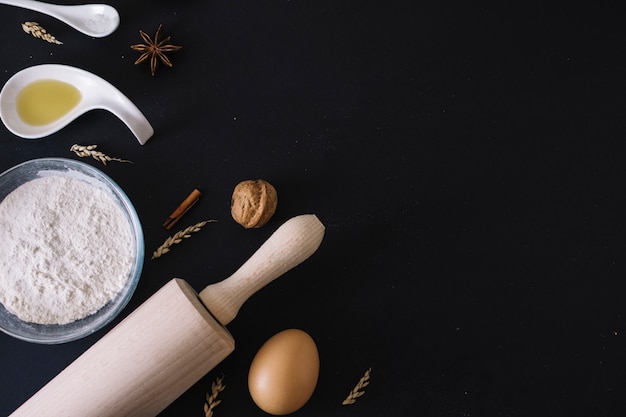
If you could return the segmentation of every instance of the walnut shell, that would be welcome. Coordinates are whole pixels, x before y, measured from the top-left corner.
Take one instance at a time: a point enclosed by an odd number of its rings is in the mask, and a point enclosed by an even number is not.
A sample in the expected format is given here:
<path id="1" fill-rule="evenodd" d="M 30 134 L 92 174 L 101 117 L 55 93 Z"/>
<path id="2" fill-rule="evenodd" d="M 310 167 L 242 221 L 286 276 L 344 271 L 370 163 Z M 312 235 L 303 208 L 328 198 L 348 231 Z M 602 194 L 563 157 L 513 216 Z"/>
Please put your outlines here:
<path id="1" fill-rule="evenodd" d="M 235 188 L 232 195 L 231 204 L 231 214 L 234 220 L 245 228 L 258 228 L 266 224 L 274 214 L 277 206 L 277 194 L 275 189 L 268 181 L 260 180 L 246 180 L 239 183 Z"/>

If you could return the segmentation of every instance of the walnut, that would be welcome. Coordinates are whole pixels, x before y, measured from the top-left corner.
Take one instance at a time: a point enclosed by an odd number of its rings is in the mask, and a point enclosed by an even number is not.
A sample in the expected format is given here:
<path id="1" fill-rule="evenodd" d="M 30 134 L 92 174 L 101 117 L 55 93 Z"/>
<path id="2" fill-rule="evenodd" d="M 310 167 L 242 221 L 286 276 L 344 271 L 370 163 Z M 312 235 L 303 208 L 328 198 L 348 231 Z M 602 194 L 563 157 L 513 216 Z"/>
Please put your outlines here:
<path id="1" fill-rule="evenodd" d="M 268 181 L 260 180 L 246 180 L 239 183 L 235 188 L 232 195 L 231 204 L 231 214 L 234 220 L 245 228 L 258 228 L 266 224 L 274 214 L 277 206 L 277 194 L 275 189 Z"/>

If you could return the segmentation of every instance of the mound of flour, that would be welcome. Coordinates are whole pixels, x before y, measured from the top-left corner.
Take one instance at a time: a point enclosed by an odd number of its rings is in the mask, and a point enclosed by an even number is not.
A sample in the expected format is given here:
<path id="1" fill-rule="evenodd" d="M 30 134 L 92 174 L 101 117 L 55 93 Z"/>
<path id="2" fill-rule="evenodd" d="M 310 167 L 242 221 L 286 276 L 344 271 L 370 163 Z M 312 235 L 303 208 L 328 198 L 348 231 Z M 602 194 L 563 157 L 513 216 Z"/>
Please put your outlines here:
<path id="1" fill-rule="evenodd" d="M 132 266 L 133 242 L 132 229 L 125 215 L 108 193 L 79 179 L 57 176 L 36 178 L 20 186 L 7 196 L 0 204 L 0 302 L 11 312 L 24 321 L 42 324 L 66 324 L 93 314 L 116 296 L 125 284 Z"/>

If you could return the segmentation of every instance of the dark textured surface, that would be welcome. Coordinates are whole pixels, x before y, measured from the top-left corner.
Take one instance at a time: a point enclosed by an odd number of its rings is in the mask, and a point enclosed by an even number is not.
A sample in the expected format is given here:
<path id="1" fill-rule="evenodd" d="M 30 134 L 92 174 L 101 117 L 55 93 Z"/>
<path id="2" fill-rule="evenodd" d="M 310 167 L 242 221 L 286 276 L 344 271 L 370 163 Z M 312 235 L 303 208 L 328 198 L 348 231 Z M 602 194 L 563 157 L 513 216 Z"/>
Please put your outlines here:
<path id="1" fill-rule="evenodd" d="M 334 1 L 279 1 L 266 2 L 216 1 L 111 1 L 123 17 L 121 27 L 110 37 L 92 40 L 48 16 L 0 5 L 0 82 L 29 65 L 58 62 L 86 69 L 110 81 L 133 100 L 152 123 L 157 134 L 142 147 L 119 120 L 102 110 L 88 113 L 58 133 L 41 140 L 24 140 L 0 128 L 0 170 L 32 158 L 51 156 L 76 157 L 68 151 L 72 143 L 96 144 L 106 153 L 132 160 L 134 164 L 102 164 L 89 160 L 119 183 L 133 201 L 143 225 L 149 254 L 169 235 L 160 225 L 194 187 L 203 190 L 202 200 L 178 223 L 182 227 L 210 217 L 218 220 L 159 260 L 146 260 L 140 285 L 120 320 L 174 276 L 184 278 L 198 290 L 231 274 L 281 222 L 300 213 L 316 213 L 328 228 L 321 248 L 311 259 L 252 297 L 229 327 L 238 344 L 234 353 L 163 412 L 163 416 L 203 416 L 204 395 L 215 378 L 224 373 L 226 387 L 214 416 L 264 415 L 250 400 L 246 386 L 247 367 L 260 344 L 278 331 L 292 327 L 303 328 L 317 341 L 321 357 L 321 373 L 317 391 L 298 416 L 614 416 L 626 413 L 625 278 L 626 225 L 624 219 L 626 76 L 625 11 L 619 2 L 553 8 L 538 2 L 483 7 L 465 2 L 388 2 L 381 4 Z M 0 334 L 0 415 L 8 414 L 104 334 L 107 329 L 85 339 L 60 346 L 37 346 Z M 246 231 L 229 218 L 230 193 L 239 180 L 267 179 L 278 189 L 278 211 L 267 227 Z M 152 35 L 159 25 L 183 49 L 170 55 L 174 68 L 159 67 L 152 78 L 147 65 L 133 66 L 137 55 L 128 45 L 139 42 L 139 28 Z M 65 44 L 53 46 L 22 32 L 20 22 L 36 20 Z M 356 404 L 343 408 L 340 403 L 368 367 L 372 367 L 371 383 Z"/>

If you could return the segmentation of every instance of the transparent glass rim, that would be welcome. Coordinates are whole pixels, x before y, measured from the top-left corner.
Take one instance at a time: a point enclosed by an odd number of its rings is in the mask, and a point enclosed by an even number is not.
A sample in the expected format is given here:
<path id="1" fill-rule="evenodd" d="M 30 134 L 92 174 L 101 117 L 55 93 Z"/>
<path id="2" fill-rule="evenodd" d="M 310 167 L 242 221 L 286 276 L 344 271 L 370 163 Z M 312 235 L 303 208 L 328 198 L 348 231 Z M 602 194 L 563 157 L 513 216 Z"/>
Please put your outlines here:
<path id="1" fill-rule="evenodd" d="M 95 313 L 82 319 L 64 325 L 45 325 L 26 322 L 11 313 L 0 303 L 0 331 L 19 339 L 29 342 L 47 344 L 57 344 L 73 341 L 87 336 L 99 330 L 115 319 L 128 303 L 135 291 L 142 271 L 145 254 L 143 230 L 135 208 L 126 194 L 117 183 L 97 168 L 83 162 L 64 158 L 38 158 L 21 163 L 7 170 L 0 174 L 0 202 L 4 199 L 9 193 L 19 186 L 31 180 L 47 175 L 54 175 L 78 177 L 86 176 L 92 181 L 88 183 L 108 191 L 124 212 L 130 225 L 134 239 L 134 254 L 133 265 L 124 287 L 112 300 Z"/>

